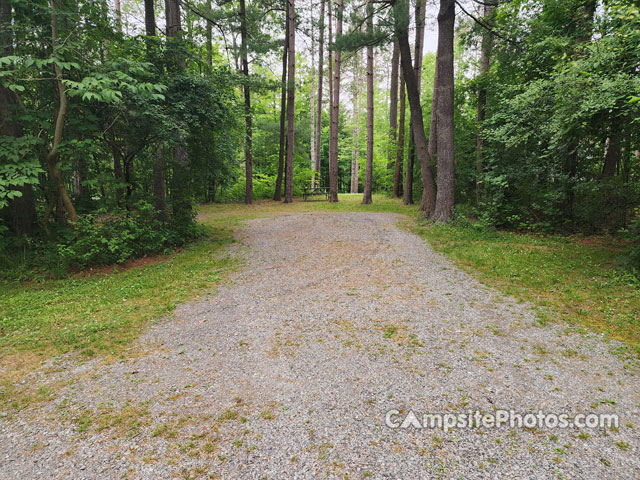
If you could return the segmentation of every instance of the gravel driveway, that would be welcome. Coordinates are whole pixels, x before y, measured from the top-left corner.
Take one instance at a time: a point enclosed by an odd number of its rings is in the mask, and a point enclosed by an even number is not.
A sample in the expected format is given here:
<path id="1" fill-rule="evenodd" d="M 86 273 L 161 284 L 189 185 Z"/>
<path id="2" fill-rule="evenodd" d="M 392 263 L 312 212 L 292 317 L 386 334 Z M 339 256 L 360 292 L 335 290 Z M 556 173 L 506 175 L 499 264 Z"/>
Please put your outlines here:
<path id="1" fill-rule="evenodd" d="M 110 365 L 98 359 L 78 366 L 69 361 L 60 371 L 46 374 L 47 382 L 65 382 L 54 400 L 0 421 L 0 479 L 224 478 L 271 479 L 371 478 L 378 479 L 640 479 L 640 385 L 638 373 L 611 352 L 617 345 L 570 331 L 565 325 L 539 326 L 535 310 L 489 289 L 432 250 L 420 238 L 397 227 L 400 215 L 367 213 L 309 213 L 248 220 L 233 248 L 247 261 L 216 294 L 179 307 L 174 316 L 155 323 L 141 337 L 134 356 Z M 397 410 L 391 421 L 402 420 L 405 414 L 491 412 L 496 409 L 556 413 L 619 413 L 619 429 L 477 428 L 432 429 L 390 428 L 384 424 L 386 411 Z"/>

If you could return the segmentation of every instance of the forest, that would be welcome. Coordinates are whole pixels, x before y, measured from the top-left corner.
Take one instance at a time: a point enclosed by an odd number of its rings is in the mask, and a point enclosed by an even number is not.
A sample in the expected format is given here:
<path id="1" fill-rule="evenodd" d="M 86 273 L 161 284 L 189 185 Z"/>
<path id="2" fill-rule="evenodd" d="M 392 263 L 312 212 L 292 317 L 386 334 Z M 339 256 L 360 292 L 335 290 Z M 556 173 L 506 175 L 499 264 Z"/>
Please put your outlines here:
<path id="1" fill-rule="evenodd" d="M 640 145 L 640 16 L 633 2 L 583 0 L 443 1 L 438 5 L 406 0 L 355 2 L 341 0 L 309 2 L 155 0 L 73 1 L 1 0 L 0 113 L 0 245 L 5 269 L 20 273 L 38 265 L 56 271 L 122 261 L 182 244 L 200 235 L 193 206 L 209 202 L 297 201 L 306 188 L 327 187 L 330 202 L 338 202 L 338 193 L 362 193 L 365 205 L 378 192 L 419 206 L 425 218 L 441 223 L 463 218 L 489 228 L 547 233 L 613 234 L 625 236 L 632 247 L 624 262 L 639 265 Z M 425 29 L 435 32 L 425 54 Z"/>

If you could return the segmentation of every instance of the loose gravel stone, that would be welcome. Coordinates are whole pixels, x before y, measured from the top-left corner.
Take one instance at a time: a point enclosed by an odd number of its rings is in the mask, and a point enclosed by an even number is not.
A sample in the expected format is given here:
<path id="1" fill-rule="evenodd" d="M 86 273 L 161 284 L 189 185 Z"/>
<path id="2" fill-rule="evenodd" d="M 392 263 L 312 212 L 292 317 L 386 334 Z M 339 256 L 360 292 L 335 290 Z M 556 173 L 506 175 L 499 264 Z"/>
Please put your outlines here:
<path id="1" fill-rule="evenodd" d="M 485 286 L 435 252 L 418 237 L 397 227 L 400 215 L 365 213 L 309 213 L 248 220 L 232 250 L 246 258 L 246 263 L 218 292 L 178 307 L 173 316 L 157 322 L 142 334 L 129 359 L 111 363 L 98 359 L 78 365 L 69 359 L 58 372 L 38 372 L 30 381 L 64 385 L 50 403 L 38 404 L 0 421 L 0 479 L 224 478 L 269 479 L 365 478 L 384 479 L 638 479 L 640 472 L 640 388 L 637 373 L 610 351 L 619 346 L 596 335 L 579 335 L 563 325 L 539 326 L 533 306 L 516 302 Z M 405 413 L 464 413 L 471 410 L 564 413 L 615 413 L 621 416 L 619 429 L 478 428 L 474 429 L 392 429 L 385 425 L 385 413 L 392 409 Z"/>

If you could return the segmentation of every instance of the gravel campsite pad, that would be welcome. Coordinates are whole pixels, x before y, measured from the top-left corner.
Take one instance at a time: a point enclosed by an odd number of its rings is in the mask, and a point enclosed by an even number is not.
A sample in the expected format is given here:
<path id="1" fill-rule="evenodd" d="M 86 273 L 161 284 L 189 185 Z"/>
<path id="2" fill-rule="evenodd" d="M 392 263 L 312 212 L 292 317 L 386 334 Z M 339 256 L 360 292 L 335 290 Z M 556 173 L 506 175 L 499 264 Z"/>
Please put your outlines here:
<path id="1" fill-rule="evenodd" d="M 129 359 L 109 364 L 99 358 L 79 365 L 70 361 L 62 371 L 35 375 L 33 381 L 62 385 L 51 402 L 37 404 L 0 420 L 0 477 L 4 479 L 227 478 L 269 479 L 372 478 L 399 479 L 638 479 L 640 475 L 640 385 L 637 372 L 611 351 L 617 346 L 595 335 L 581 335 L 560 324 L 541 326 L 533 306 L 518 303 L 486 287 L 435 252 L 417 236 L 398 227 L 401 215 L 374 213 L 307 213 L 256 219 L 245 223 L 232 250 L 245 262 L 215 293 L 179 307 L 172 316 L 155 323 L 143 334 Z M 464 428 L 444 429 L 392 428 L 385 425 L 386 412 L 396 409 L 400 420 L 411 410 L 418 415 L 504 409 L 522 413 L 614 413 L 620 415 L 620 428 Z"/>

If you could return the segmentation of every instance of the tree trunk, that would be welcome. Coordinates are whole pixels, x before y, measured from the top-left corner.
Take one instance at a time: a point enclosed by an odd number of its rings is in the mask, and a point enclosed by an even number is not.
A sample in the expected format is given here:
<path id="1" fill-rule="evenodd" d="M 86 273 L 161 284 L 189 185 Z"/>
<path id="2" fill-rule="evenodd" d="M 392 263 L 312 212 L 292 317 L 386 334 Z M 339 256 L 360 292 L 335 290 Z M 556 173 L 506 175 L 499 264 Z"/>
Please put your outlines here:
<path id="1" fill-rule="evenodd" d="M 176 144 L 173 150 L 173 170 L 171 194 L 173 206 L 173 216 L 175 220 L 181 223 L 187 223 L 191 222 L 191 201 L 189 191 L 190 178 L 188 153 L 185 144 L 187 140 L 183 137 L 175 138 Z M 180 40 L 181 36 L 180 5 L 180 0 L 165 0 L 166 22 L 166 37 L 175 41 Z M 182 54 L 174 46 L 174 51 L 171 57 L 172 63 L 171 67 L 183 72 L 186 67 L 186 61 Z"/>
<path id="2" fill-rule="evenodd" d="M 350 183 L 350 193 L 354 194 L 358 194 L 360 139 L 360 102 L 359 95 L 361 87 L 360 58 L 360 52 L 358 49 L 354 54 L 354 76 L 352 88 L 353 92 L 353 103 L 354 125 L 352 139 L 353 143 L 352 148 L 351 176 Z"/>
<path id="3" fill-rule="evenodd" d="M 209 20 L 206 23 L 206 45 L 207 63 L 210 68 L 212 67 L 212 36 L 213 38 L 212 31 L 212 24 Z M 207 0 L 207 9 L 208 9 L 207 13 L 211 16 L 212 8 L 212 0 Z M 214 191 L 214 197 L 215 195 L 215 189 Z"/>
<path id="4" fill-rule="evenodd" d="M 611 127 L 609 130 L 609 136 L 607 140 L 607 145 L 602 173 L 602 178 L 606 180 L 614 177 L 621 162 L 621 157 L 622 149 L 620 121 L 615 118 L 611 123 Z"/>
<path id="5" fill-rule="evenodd" d="M 435 184 L 432 173 L 428 166 L 428 156 L 427 143 L 424 131 L 424 127 L 417 76 L 412 61 L 408 35 L 408 7 L 405 0 L 397 0 L 394 6 L 394 13 L 396 25 L 396 33 L 400 50 L 401 63 L 410 109 L 411 123 L 417 156 L 420 163 L 424 184 L 429 186 L 428 191 L 435 191 Z M 407 174 L 405 182 L 405 205 L 407 201 L 407 192 L 412 186 L 412 178 L 409 174 L 409 167 L 407 167 Z M 408 165 L 412 160 L 410 154 L 407 161 Z"/>
<path id="6" fill-rule="evenodd" d="M 391 66 L 391 69 L 389 111 L 389 129 L 388 159 L 387 168 L 390 169 L 394 168 L 394 162 L 397 152 L 397 146 L 398 110 L 398 106 L 399 52 L 397 41 L 394 41 Z"/>
<path id="7" fill-rule="evenodd" d="M 114 0 L 115 16 L 116 24 L 116 28 L 119 33 L 122 33 L 122 13 L 121 0 Z"/>
<path id="8" fill-rule="evenodd" d="M 245 157 L 245 204 L 251 204 L 253 201 L 253 193 L 252 172 L 253 168 L 252 161 L 252 127 L 251 102 L 249 80 L 248 54 L 247 35 L 247 24 L 245 0 L 240 0 L 240 22 L 241 44 L 241 53 L 242 73 L 244 77 L 244 83 L 243 87 L 244 95 L 245 119 L 245 145 L 244 149 Z"/>
<path id="9" fill-rule="evenodd" d="M 373 99 L 374 91 L 373 48 L 370 44 L 367 48 L 367 137 L 366 166 L 364 187 L 363 204 L 372 204 L 372 186 L 373 164 L 373 134 L 374 110 Z M 367 7 L 367 33 L 372 36 L 373 30 L 373 11 L 372 0 L 368 0 Z"/>
<path id="10" fill-rule="evenodd" d="M 437 108 L 438 96 L 435 87 L 438 80 L 437 59 L 434 75 L 434 87 L 432 97 L 430 124 L 428 143 L 427 157 L 428 167 L 432 179 L 436 177 L 434 171 L 437 152 Z M 426 217 L 431 216 L 435 208 L 436 198 L 436 190 L 435 185 L 428 189 L 423 181 L 423 190 L 420 210 L 424 212 Z"/>
<path id="11" fill-rule="evenodd" d="M 426 0 L 417 0 L 415 4 L 415 21 L 416 25 L 414 70 L 416 75 L 417 87 L 418 95 L 421 96 L 421 84 L 422 62 L 424 35 L 424 30 L 426 7 Z M 413 196 L 413 175 L 414 165 L 416 158 L 416 145 L 414 135 L 413 116 L 410 119 L 410 131 L 409 154 L 408 154 L 406 186 L 404 196 L 404 202 L 406 205 L 414 203 Z"/>
<path id="12" fill-rule="evenodd" d="M 315 142 L 316 138 L 315 131 L 316 126 L 315 117 L 315 42 L 313 16 L 313 5 L 311 5 L 311 77 L 310 108 L 309 108 L 311 117 L 310 120 L 310 145 L 311 167 L 313 171 L 311 178 L 311 188 L 315 185 L 316 181 L 314 168 L 316 164 L 316 158 L 315 160 L 316 153 Z"/>
<path id="13" fill-rule="evenodd" d="M 58 65 L 54 63 L 54 68 L 59 100 L 59 106 L 55 121 L 54 136 L 52 146 L 47 155 L 46 160 L 50 175 L 54 188 L 50 204 L 43 219 L 44 228 L 47 229 L 48 220 L 54 205 L 61 201 L 68 213 L 69 217 L 72 222 L 77 222 L 78 218 L 74 207 L 67 192 L 62 174 L 57 165 L 59 158 L 59 154 L 58 149 L 62 139 L 64 125 L 66 120 L 67 104 L 66 86 L 64 84 L 61 70 Z M 53 53 L 56 54 L 58 50 L 58 20 L 55 1 L 51 0 L 51 24 Z"/>
<path id="14" fill-rule="evenodd" d="M 400 194 L 402 187 L 403 160 L 404 156 L 405 130 L 406 104 L 406 98 L 404 77 L 400 71 L 399 93 L 400 99 L 400 110 L 399 129 L 395 163 L 394 178 L 392 194 L 392 198 L 400 198 Z"/>
<path id="15" fill-rule="evenodd" d="M 441 0 L 438 22 L 437 76 L 438 82 L 436 86 L 438 98 L 437 119 L 438 185 L 435 211 L 433 217 L 436 222 L 444 223 L 450 220 L 452 216 L 455 197 L 454 159 L 454 59 L 453 55 L 455 16 L 455 0 Z"/>
<path id="16" fill-rule="evenodd" d="M 284 172 L 285 150 L 285 128 L 286 124 L 287 92 L 287 73 L 288 51 L 289 24 L 288 11 L 288 0 L 285 0 L 285 37 L 283 43 L 281 87 L 280 123 L 279 140 L 279 147 L 278 166 L 275 190 L 273 199 L 279 202 L 282 198 L 282 185 Z"/>
<path id="17" fill-rule="evenodd" d="M 286 167 L 285 190 L 285 196 L 284 203 L 291 203 L 293 200 L 293 176 L 295 141 L 294 143 L 295 123 L 295 0 L 288 0 L 288 21 L 289 25 L 288 36 L 288 51 L 288 87 L 287 110 L 287 146 Z"/>
<path id="18" fill-rule="evenodd" d="M 315 149 L 316 147 L 314 170 L 320 174 L 321 168 L 321 148 L 322 126 L 323 77 L 324 59 L 324 28 L 325 0 L 321 0 L 319 35 L 319 57 L 318 80 L 318 92 L 316 124 L 316 132 Z"/>
<path id="19" fill-rule="evenodd" d="M 163 156 L 157 150 L 154 152 L 153 167 L 153 180 L 152 184 L 154 201 L 154 208 L 157 213 L 157 218 L 163 221 L 167 220 L 166 203 L 166 177 L 165 172 L 166 168 Z M 154 0 L 144 0 L 145 14 L 145 33 L 148 38 L 147 43 L 147 50 L 150 55 L 154 43 L 149 39 L 156 36 L 155 12 L 154 7 Z M 120 168 L 119 177 L 123 176 Z"/>
<path id="20" fill-rule="evenodd" d="M 329 169 L 330 186 L 329 201 L 333 203 L 338 201 L 338 138 L 339 116 L 340 73 L 341 65 L 341 51 L 335 50 L 334 57 L 332 91 L 330 134 Z M 340 38 L 342 34 L 342 26 L 343 0 L 337 0 L 336 25 L 336 40 Z M 330 22 L 330 30 L 331 28 L 331 20 Z"/>
<path id="21" fill-rule="evenodd" d="M 478 123 L 476 141 L 476 203 L 479 204 L 482 199 L 484 163 L 483 159 L 484 149 L 483 125 L 486 118 L 487 87 L 486 80 L 490 65 L 491 53 L 493 40 L 491 32 L 485 30 L 482 36 L 478 79 L 479 83 L 478 92 L 477 119 Z M 484 5 L 483 12 L 484 23 L 487 23 L 491 17 L 494 5 L 488 3 Z"/>

